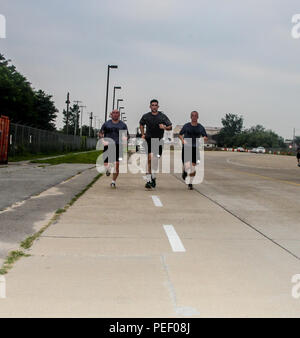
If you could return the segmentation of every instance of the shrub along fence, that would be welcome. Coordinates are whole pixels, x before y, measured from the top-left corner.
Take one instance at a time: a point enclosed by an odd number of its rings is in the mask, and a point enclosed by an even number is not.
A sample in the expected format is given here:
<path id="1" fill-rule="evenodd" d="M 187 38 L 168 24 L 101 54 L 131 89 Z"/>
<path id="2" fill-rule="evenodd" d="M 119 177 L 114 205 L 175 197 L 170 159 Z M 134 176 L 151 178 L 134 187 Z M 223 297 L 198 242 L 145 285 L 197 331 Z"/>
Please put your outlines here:
<path id="1" fill-rule="evenodd" d="M 71 135 L 67 135 L 59 132 L 53 132 L 34 128 L 18 124 L 10 123 L 9 140 L 9 156 L 12 157 L 18 155 L 26 154 L 49 153 L 60 152 L 62 153 L 72 151 L 83 151 L 96 149 L 97 138 L 83 137 Z"/>

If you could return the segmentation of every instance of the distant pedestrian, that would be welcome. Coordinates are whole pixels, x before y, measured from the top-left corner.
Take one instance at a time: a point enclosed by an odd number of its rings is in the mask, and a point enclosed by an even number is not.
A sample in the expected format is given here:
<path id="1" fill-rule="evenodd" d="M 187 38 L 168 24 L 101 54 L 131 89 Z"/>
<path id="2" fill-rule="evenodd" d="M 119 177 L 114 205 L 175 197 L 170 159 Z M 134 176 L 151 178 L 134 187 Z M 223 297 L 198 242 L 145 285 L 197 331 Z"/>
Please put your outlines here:
<path id="1" fill-rule="evenodd" d="M 196 174 L 196 166 L 200 161 L 200 138 L 203 137 L 206 142 L 207 140 L 207 134 L 205 129 L 199 122 L 198 124 L 199 115 L 197 111 L 193 111 L 191 114 L 191 122 L 185 124 L 180 132 L 179 137 L 183 145 L 182 149 L 182 153 L 183 171 L 182 176 L 183 180 L 186 180 L 187 176 L 190 176 L 189 190 L 193 190 L 193 186 L 192 181 Z"/>
<path id="2" fill-rule="evenodd" d="M 300 166 L 300 147 L 298 147 L 297 150 L 296 156 L 299 168 Z"/>

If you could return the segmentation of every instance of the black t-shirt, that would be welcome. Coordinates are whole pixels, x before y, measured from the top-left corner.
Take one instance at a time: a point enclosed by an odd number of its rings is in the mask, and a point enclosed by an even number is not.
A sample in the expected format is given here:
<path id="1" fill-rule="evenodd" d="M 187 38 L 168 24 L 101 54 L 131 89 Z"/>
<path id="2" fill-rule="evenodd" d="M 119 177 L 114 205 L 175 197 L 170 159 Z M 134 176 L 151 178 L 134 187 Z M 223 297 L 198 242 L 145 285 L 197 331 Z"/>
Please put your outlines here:
<path id="1" fill-rule="evenodd" d="M 151 112 L 144 114 L 141 120 L 140 121 L 140 125 L 145 126 L 146 124 L 146 138 L 159 138 L 159 139 L 163 138 L 164 134 L 164 130 L 159 128 L 159 125 L 162 124 L 166 125 L 168 127 L 172 125 L 172 124 L 169 119 L 164 113 L 160 112 L 159 111 L 157 115 L 152 114 L 152 112 Z"/>
<path id="2" fill-rule="evenodd" d="M 128 137 L 128 129 L 126 124 L 124 122 L 120 121 L 117 123 L 113 123 L 112 120 L 110 120 L 103 124 L 103 125 L 101 129 L 101 133 L 103 133 L 105 138 L 107 139 L 111 139 L 117 144 L 119 144 L 120 136 L 120 131 L 127 131 L 127 132 L 124 132 L 126 137 L 127 135 Z"/>
<path id="3" fill-rule="evenodd" d="M 203 137 L 207 137 L 207 134 L 205 129 L 199 122 L 197 126 L 194 126 L 190 123 L 186 123 L 188 124 L 185 124 L 180 132 L 180 135 L 183 135 L 185 140 L 187 141 L 187 146 L 199 147 L 199 140 L 201 136 Z"/>

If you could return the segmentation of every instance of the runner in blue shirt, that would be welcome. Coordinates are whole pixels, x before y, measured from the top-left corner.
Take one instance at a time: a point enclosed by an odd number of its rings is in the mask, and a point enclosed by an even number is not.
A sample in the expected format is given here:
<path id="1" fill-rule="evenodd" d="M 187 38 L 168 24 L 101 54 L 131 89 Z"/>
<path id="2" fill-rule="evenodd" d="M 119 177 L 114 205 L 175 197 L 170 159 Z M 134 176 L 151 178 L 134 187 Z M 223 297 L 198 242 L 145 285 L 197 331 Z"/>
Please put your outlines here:
<path id="1" fill-rule="evenodd" d="M 116 188 L 116 181 L 119 175 L 119 164 L 123 157 L 123 143 L 127 142 L 128 136 L 128 127 L 124 122 L 120 120 L 120 113 L 118 110 L 114 110 L 111 114 L 112 119 L 104 123 L 100 131 L 99 135 L 104 145 L 104 151 L 109 155 L 104 159 L 104 164 L 106 168 L 106 175 L 110 177 L 110 166 L 114 165 L 113 179 L 111 185 L 112 188 Z"/>
<path id="2" fill-rule="evenodd" d="M 198 123 L 199 115 L 197 111 L 193 111 L 191 114 L 191 122 L 185 124 L 180 132 L 179 137 L 183 145 L 182 149 L 182 153 L 183 171 L 182 178 L 185 180 L 188 175 L 188 172 L 190 172 L 189 176 L 192 178 L 197 174 L 195 168 L 197 164 L 200 160 L 200 138 L 203 137 L 206 142 L 207 140 L 207 134 L 205 129 L 202 125 Z M 193 191 L 193 186 L 190 182 L 189 189 Z"/>

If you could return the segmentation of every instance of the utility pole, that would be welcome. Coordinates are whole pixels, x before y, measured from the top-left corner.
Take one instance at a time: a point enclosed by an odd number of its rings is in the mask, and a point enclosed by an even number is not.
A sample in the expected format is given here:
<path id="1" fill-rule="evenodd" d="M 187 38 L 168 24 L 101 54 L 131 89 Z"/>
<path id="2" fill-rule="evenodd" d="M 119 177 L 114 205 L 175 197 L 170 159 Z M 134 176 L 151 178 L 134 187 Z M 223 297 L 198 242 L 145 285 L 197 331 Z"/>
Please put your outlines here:
<path id="1" fill-rule="evenodd" d="M 89 133 L 89 137 L 91 137 L 91 133 L 93 118 L 93 112 L 91 112 L 90 115 L 90 120 Z"/>
<path id="2" fill-rule="evenodd" d="M 97 137 L 97 124 L 96 126 L 98 116 L 94 116 L 94 137 Z"/>
<path id="3" fill-rule="evenodd" d="M 77 128 L 79 116 L 78 117 L 79 113 L 78 111 L 79 105 L 79 103 L 82 103 L 82 101 L 78 101 L 79 100 L 75 101 L 72 101 L 76 104 L 77 108 L 76 113 L 76 118 L 74 132 L 74 136 L 78 135 L 77 134 Z"/>
<path id="4" fill-rule="evenodd" d="M 293 150 L 295 147 L 295 128 L 293 128 Z"/>
<path id="5" fill-rule="evenodd" d="M 67 98 L 67 102 L 66 100 L 67 108 L 67 113 L 66 128 L 66 132 L 68 136 L 69 133 L 69 111 L 70 99 L 70 95 L 68 91 Z"/>
<path id="6" fill-rule="evenodd" d="M 81 138 L 83 134 L 82 132 L 83 132 L 82 128 L 83 114 L 83 109 L 87 107 L 85 106 L 80 106 L 81 110 L 81 119 L 80 134 Z"/>

